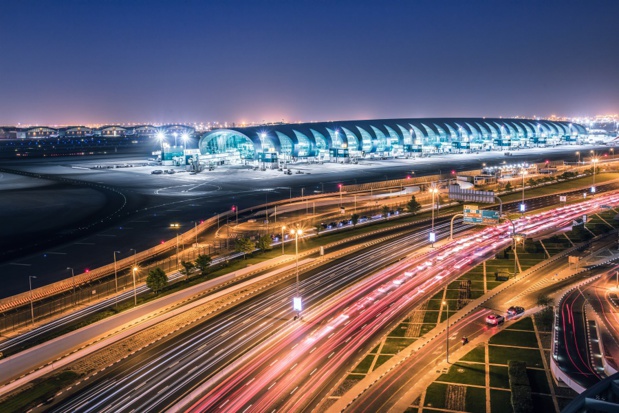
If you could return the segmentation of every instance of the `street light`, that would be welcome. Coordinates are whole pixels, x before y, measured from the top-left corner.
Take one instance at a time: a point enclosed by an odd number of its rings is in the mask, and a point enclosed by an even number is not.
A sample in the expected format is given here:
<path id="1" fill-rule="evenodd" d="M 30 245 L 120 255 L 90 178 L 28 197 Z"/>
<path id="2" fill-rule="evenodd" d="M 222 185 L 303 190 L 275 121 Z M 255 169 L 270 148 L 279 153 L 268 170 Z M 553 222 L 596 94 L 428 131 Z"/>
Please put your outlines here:
<path id="1" fill-rule="evenodd" d="M 238 207 L 235 205 L 232 206 L 232 211 L 235 212 L 236 216 L 236 226 L 238 226 Z"/>
<path id="2" fill-rule="evenodd" d="M 161 149 L 161 159 L 163 163 L 164 157 L 164 148 L 165 134 L 161 131 L 159 131 L 156 136 L 159 141 L 160 141 Z"/>
<path id="3" fill-rule="evenodd" d="M 449 363 L 449 309 L 448 302 L 443 300 L 442 305 L 446 306 L 446 315 L 447 313 L 446 324 L 446 362 Z"/>
<path id="4" fill-rule="evenodd" d="M 30 298 L 31 316 L 31 322 L 34 326 L 34 315 L 33 304 L 32 285 L 32 281 L 31 283 L 32 278 L 38 278 L 35 276 L 29 276 L 29 284 Z"/>
<path id="5" fill-rule="evenodd" d="M 578 164 L 580 164 L 581 160 L 580 155 L 580 151 L 576 151 L 576 155 L 578 156 Z"/>
<path id="6" fill-rule="evenodd" d="M 591 189 L 591 193 L 594 194 L 595 194 L 596 190 L 595 185 L 595 180 L 596 164 L 598 161 L 598 159 L 597 158 L 593 158 L 591 162 L 592 162 L 593 170 L 593 180 Z"/>
<path id="7" fill-rule="evenodd" d="M 291 234 L 295 236 L 295 244 L 296 266 L 296 294 L 293 298 L 293 308 L 297 313 L 296 317 L 300 319 L 301 315 L 302 307 L 302 302 L 301 297 L 299 291 L 299 279 L 298 256 L 298 237 L 303 234 L 303 230 L 300 228 L 296 228 L 291 230 Z"/>
<path id="8" fill-rule="evenodd" d="M 134 266 L 132 270 L 133 276 L 134 294 L 134 306 L 137 306 L 137 297 L 136 280 L 136 272 L 138 271 L 138 267 L 136 266 Z"/>
<path id="9" fill-rule="evenodd" d="M 117 264 L 116 255 L 117 253 L 120 254 L 120 251 L 115 251 L 113 252 L 114 260 L 114 265 L 115 285 L 115 293 L 116 291 L 115 300 L 115 304 L 117 307 L 118 303 L 118 291 L 117 272 Z"/>
<path id="10" fill-rule="evenodd" d="M 136 255 L 137 253 L 136 249 L 131 248 L 131 249 L 129 250 L 134 252 L 134 266 L 137 266 L 137 259 Z"/>
<path id="11" fill-rule="evenodd" d="M 67 267 L 67 270 L 70 270 L 72 275 L 72 279 L 73 295 L 74 306 L 76 305 L 75 292 L 75 286 L 74 269 L 71 267 Z"/>
<path id="12" fill-rule="evenodd" d="M 341 183 L 339 184 L 338 185 L 340 197 L 340 209 L 342 206 L 342 185 Z"/>
<path id="13" fill-rule="evenodd" d="M 183 146 L 186 150 L 186 145 L 188 138 L 189 140 L 189 135 L 187 133 L 183 133 L 181 137 L 181 139 L 183 143 Z"/>
<path id="14" fill-rule="evenodd" d="M 434 247 L 434 243 L 436 238 L 434 230 L 434 218 L 435 198 L 435 194 L 438 193 L 438 188 L 437 188 L 433 185 L 430 189 L 430 191 L 432 195 L 432 204 L 431 208 L 432 214 L 432 220 L 430 236 L 430 240 L 432 248 Z"/>
<path id="15" fill-rule="evenodd" d="M 520 207 L 521 217 L 524 216 L 525 208 L 525 202 L 524 204 L 525 198 L 525 182 L 524 180 L 527 173 L 527 171 L 526 170 L 522 170 L 521 175 L 522 173 L 522 202 Z"/>
<path id="16" fill-rule="evenodd" d="M 286 227 L 284 224 L 281 228 L 282 232 L 282 237 L 281 241 L 282 247 L 282 255 L 286 254 L 285 253 L 284 248 L 284 240 L 285 240 L 284 236 L 285 236 L 284 232 L 286 228 Z"/>
<path id="17" fill-rule="evenodd" d="M 195 240 L 196 248 L 198 248 L 198 234 L 197 221 L 194 221 L 195 236 Z"/>

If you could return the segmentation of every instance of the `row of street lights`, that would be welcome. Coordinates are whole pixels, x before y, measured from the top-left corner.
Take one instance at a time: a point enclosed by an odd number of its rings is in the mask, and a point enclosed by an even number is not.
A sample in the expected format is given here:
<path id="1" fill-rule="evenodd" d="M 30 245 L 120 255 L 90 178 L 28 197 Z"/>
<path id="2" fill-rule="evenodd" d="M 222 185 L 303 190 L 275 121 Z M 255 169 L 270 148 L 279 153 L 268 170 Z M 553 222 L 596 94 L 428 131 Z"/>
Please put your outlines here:
<path id="1" fill-rule="evenodd" d="M 137 265 L 136 256 L 137 250 L 132 248 L 129 250 L 134 252 L 134 263 L 132 268 L 134 292 L 134 305 L 137 306 L 136 274 L 139 269 Z M 115 297 L 115 305 L 118 306 L 118 290 L 117 267 L 117 259 L 116 254 L 120 254 L 120 251 L 113 251 L 114 267 Z M 34 326 L 34 311 L 32 287 L 32 279 L 36 279 L 36 276 L 28 276 L 29 280 L 29 292 L 31 315 L 31 322 Z M 72 286 L 73 304 L 74 308 L 77 304 L 76 297 L 76 289 L 74 267 L 67 267 L 66 269 L 71 271 Z"/>

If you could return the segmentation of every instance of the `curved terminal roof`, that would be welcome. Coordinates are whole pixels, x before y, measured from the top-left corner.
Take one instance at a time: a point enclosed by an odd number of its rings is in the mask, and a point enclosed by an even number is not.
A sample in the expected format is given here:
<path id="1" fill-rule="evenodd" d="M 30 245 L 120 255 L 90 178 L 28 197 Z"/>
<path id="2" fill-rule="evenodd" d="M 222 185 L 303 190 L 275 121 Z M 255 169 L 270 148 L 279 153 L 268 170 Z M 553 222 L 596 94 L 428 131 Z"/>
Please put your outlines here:
<path id="1" fill-rule="evenodd" d="M 253 146 L 256 152 L 273 150 L 279 152 L 285 149 L 294 156 L 310 155 L 319 149 L 344 148 L 368 153 L 389 150 L 395 146 L 440 146 L 444 144 L 461 144 L 465 147 L 472 142 L 487 142 L 521 140 L 538 142 L 546 139 L 586 134 L 586 129 L 582 125 L 563 122 L 523 119 L 485 118 L 416 118 L 412 119 L 387 119 L 268 125 L 251 127 L 218 129 L 203 134 L 200 140 L 201 153 L 207 153 L 212 150 L 213 142 L 233 138 L 244 140 Z"/>

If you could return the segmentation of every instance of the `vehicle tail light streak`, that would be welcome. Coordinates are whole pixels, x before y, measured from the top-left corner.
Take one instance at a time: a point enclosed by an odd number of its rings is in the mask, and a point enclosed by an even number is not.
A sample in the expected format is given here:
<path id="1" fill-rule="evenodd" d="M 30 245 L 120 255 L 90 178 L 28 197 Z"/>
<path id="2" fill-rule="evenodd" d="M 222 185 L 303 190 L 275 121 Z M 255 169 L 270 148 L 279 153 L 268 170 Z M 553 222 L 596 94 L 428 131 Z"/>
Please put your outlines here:
<path id="1" fill-rule="evenodd" d="M 249 359 L 232 374 L 213 386 L 205 396 L 189 409 L 194 412 L 211 410 L 234 411 L 269 411 L 275 409 L 282 411 L 300 411 L 316 397 L 317 392 L 325 392 L 323 386 L 349 358 L 355 357 L 366 341 L 396 318 L 404 316 L 416 305 L 426 299 L 425 292 L 430 292 L 447 283 L 461 274 L 463 267 L 475 265 L 489 255 L 511 243 L 512 223 L 504 223 L 494 227 L 486 228 L 472 237 L 467 237 L 451 242 L 432 252 L 384 270 L 371 279 L 373 287 L 361 299 L 357 293 L 345 291 L 333 300 L 343 309 L 337 314 L 328 306 L 318 312 L 294 333 L 306 331 L 299 344 L 290 348 L 292 338 L 286 338 L 279 341 L 264 343 L 258 355 Z M 533 234 L 595 210 L 597 204 L 619 204 L 619 193 L 600 196 L 595 203 L 587 201 L 575 206 L 567 206 L 539 214 L 525 217 L 514 222 L 515 232 Z M 440 266 L 433 265 L 438 258 Z"/>

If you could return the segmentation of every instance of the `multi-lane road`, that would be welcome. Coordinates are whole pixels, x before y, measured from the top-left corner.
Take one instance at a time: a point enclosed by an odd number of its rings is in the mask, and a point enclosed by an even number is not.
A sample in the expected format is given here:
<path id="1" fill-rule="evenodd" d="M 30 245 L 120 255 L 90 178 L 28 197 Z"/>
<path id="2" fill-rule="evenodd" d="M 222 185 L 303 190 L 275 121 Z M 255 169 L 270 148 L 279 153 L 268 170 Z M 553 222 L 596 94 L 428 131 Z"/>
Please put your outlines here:
<path id="1" fill-rule="evenodd" d="M 345 371 L 354 355 L 361 351 L 374 334 L 378 333 L 392 320 L 407 314 L 411 308 L 426 298 L 422 291 L 431 290 L 434 284 L 441 285 L 450 280 L 458 269 L 475 264 L 475 254 L 482 254 L 478 259 L 510 242 L 507 224 L 487 229 L 473 237 L 473 242 L 464 238 L 423 257 L 408 261 L 383 271 L 359 284 L 354 288 L 341 293 L 337 300 L 308 322 L 300 334 L 290 334 L 281 340 L 263 348 L 249 362 L 234 366 L 235 370 L 214 386 L 192 407 L 191 411 L 211 411 L 224 408 L 230 411 L 300 411 L 312 408 L 332 382 Z M 516 221 L 516 232 L 534 235 L 552 227 L 561 228 L 584 213 L 596 211 L 601 201 L 615 206 L 619 201 L 619 195 L 613 194 L 569 208 L 561 208 Z M 368 287 L 363 294 L 359 294 L 361 285 Z"/>
<path id="2" fill-rule="evenodd" d="M 275 289 L 244 305 L 222 314 L 213 321 L 183 334 L 163 347 L 154 348 L 120 364 L 82 385 L 63 393 L 63 399 L 56 402 L 58 411 L 88 411 L 94 405 L 98 410 L 107 409 L 130 411 L 138 406 L 143 410 L 140 400 L 149 400 L 150 409 L 159 410 L 173 402 L 202 382 L 208 379 L 250 349 L 254 348 L 275 332 L 289 326 L 292 315 L 290 303 L 294 288 L 289 284 L 284 290 Z M 333 266 L 327 270 L 305 276 L 303 281 L 302 292 L 306 305 L 311 308 L 351 283 L 426 244 L 427 234 L 423 231 L 389 243 Z M 117 405 L 118 393 L 131 390 L 136 404 L 130 401 Z M 471 263 L 459 261 L 444 261 L 459 269 Z M 386 324 L 383 319 L 383 324 L 375 329 L 367 329 L 366 334 L 375 334 Z M 464 251 L 457 250 L 451 259 L 467 255 Z M 532 224 L 529 218 L 523 221 L 521 231 Z M 423 280 L 419 277 L 414 277 L 414 282 L 406 283 L 412 287 Z M 147 379 L 156 378 L 152 385 L 140 385 Z M 340 354 L 329 357 L 330 352 L 326 359 L 346 359 Z M 410 300 L 405 300 L 402 311 L 409 310 Z M 492 243 L 509 243 L 509 239 L 503 238 Z M 307 315 L 302 326 L 312 325 Z M 367 340 L 356 339 L 351 341 L 357 344 Z M 538 222 L 538 227 L 546 226 L 548 222 Z M 438 282 L 440 278 L 431 278 L 441 275 L 437 274 L 429 277 Z M 317 394 L 326 389 L 313 389 Z M 304 390 L 301 394 L 309 394 Z"/>
<path id="3" fill-rule="evenodd" d="M 295 289 L 294 283 L 290 282 L 285 285 L 275 287 L 234 308 L 220 314 L 210 321 L 188 331 L 159 347 L 142 352 L 136 357 L 118 364 L 68 392 L 64 392 L 62 401 L 57 401 L 53 411 L 150 411 L 160 411 L 195 386 L 211 377 L 232 361 L 269 337 L 275 332 L 294 323 L 291 304 Z M 427 243 L 427 225 L 422 229 L 418 229 L 393 240 L 358 253 L 353 257 L 333 262 L 329 268 L 302 274 L 300 291 L 306 307 L 311 308 L 343 288 L 420 248 Z M 436 227 L 444 237 L 447 233 L 448 224 L 444 223 Z M 118 395 L 131 393 L 130 401 Z"/>

